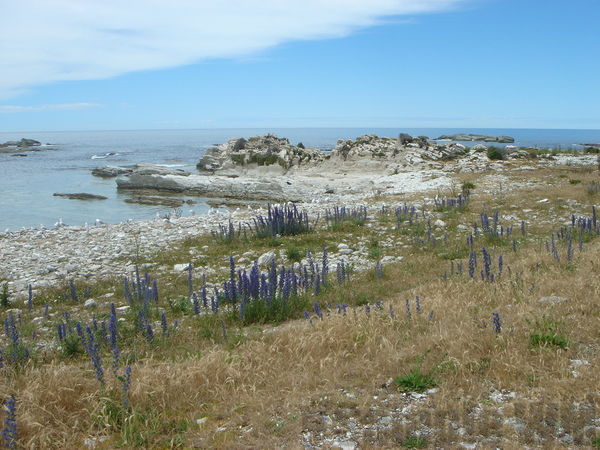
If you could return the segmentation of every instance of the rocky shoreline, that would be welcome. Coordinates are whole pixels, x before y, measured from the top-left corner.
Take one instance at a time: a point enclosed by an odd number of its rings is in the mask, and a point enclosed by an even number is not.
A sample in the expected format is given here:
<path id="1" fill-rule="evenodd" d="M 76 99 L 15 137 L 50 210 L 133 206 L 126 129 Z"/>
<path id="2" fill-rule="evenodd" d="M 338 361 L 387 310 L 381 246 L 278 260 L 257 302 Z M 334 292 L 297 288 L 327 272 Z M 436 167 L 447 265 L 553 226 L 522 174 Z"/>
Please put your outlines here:
<path id="1" fill-rule="evenodd" d="M 436 143 L 423 136 L 415 137 L 403 133 L 396 138 L 365 135 L 353 140 L 339 140 L 335 148 L 329 153 L 313 148 L 290 144 L 289 140 L 271 134 L 247 138 L 234 138 L 223 144 L 208 149 L 197 164 L 198 173 L 147 164 L 138 164 L 132 167 L 105 166 L 94 169 L 93 175 L 103 177 L 115 177 L 119 191 L 134 193 L 133 198 L 145 199 L 136 193 L 142 191 L 222 199 L 224 203 L 239 201 L 299 202 L 323 199 L 327 200 L 340 199 L 349 194 L 377 195 L 398 193 L 398 186 L 403 189 L 409 174 L 419 173 L 421 182 L 451 173 L 502 168 L 503 162 L 537 156 L 511 145 L 501 149 L 478 144 L 468 147 L 456 142 Z M 496 155 L 489 154 L 492 149 Z"/>

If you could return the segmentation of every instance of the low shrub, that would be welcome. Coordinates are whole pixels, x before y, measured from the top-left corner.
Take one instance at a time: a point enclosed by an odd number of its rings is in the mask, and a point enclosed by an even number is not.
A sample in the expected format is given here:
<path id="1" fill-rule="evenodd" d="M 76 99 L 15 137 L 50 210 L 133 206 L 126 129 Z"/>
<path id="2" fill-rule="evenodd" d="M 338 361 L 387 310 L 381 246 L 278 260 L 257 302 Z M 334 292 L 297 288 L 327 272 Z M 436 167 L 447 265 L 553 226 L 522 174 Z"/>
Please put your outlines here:
<path id="1" fill-rule="evenodd" d="M 507 154 L 506 150 L 504 149 L 493 146 L 490 146 L 487 151 L 487 155 L 490 160 L 503 160 L 506 158 Z"/>

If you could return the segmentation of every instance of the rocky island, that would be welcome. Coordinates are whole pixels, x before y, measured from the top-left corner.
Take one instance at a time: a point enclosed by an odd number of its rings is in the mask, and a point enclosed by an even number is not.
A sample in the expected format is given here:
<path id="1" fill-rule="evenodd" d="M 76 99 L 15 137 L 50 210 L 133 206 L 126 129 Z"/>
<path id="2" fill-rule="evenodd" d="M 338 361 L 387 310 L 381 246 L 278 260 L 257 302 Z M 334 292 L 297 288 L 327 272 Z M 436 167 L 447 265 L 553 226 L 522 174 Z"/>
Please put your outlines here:
<path id="1" fill-rule="evenodd" d="M 461 141 L 465 142 L 472 141 L 488 142 L 505 143 L 514 143 L 514 138 L 509 136 L 496 136 L 473 134 L 454 134 L 450 135 L 442 135 L 435 140 L 442 140 Z"/>
<path id="2" fill-rule="evenodd" d="M 0 153 L 13 153 L 18 152 L 21 157 L 23 151 L 37 151 L 41 150 L 38 147 L 42 146 L 42 143 L 36 140 L 25 138 L 23 138 L 18 141 L 8 141 L 0 144 Z"/>

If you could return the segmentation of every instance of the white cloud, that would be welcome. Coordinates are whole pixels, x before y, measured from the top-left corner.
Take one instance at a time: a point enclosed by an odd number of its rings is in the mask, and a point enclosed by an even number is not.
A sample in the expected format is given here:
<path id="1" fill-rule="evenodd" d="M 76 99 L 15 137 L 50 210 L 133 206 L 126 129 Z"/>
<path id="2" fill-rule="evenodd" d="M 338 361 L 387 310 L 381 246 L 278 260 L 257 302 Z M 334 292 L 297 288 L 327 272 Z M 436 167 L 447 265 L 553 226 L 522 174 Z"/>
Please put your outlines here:
<path id="1" fill-rule="evenodd" d="M 135 71 L 159 69 L 189 64 L 208 59 L 246 56 L 288 41 L 326 38 L 344 36 L 359 28 L 375 25 L 385 17 L 441 11 L 467 0 L 0 0 L 0 98 L 18 94 L 33 86 L 59 81 L 101 79 Z"/>
<path id="2" fill-rule="evenodd" d="M 10 113 L 29 112 L 52 111 L 57 111 L 78 110 L 94 108 L 102 106 L 102 105 L 95 103 L 78 102 L 80 103 L 51 104 L 30 106 L 12 105 L 0 105 L 0 113 Z"/>

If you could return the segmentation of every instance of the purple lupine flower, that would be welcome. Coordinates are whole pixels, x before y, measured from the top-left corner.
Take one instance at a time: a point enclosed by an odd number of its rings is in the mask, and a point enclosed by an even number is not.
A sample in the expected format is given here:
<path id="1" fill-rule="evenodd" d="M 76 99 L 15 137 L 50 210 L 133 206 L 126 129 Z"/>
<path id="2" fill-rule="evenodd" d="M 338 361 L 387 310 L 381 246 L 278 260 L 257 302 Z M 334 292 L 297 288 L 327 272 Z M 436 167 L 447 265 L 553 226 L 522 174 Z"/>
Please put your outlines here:
<path id="1" fill-rule="evenodd" d="M 494 330 L 496 333 L 500 333 L 502 328 L 502 324 L 499 313 L 495 312 L 492 315 L 492 321 L 494 329 Z"/>
<path id="2" fill-rule="evenodd" d="M 515 254 L 517 250 L 517 241 L 513 239 L 512 242 L 512 249 Z"/>
<path id="3" fill-rule="evenodd" d="M 28 287 L 28 301 L 27 305 L 29 310 L 31 311 L 33 304 L 33 289 L 31 284 L 29 284 Z"/>
<path id="4" fill-rule="evenodd" d="M 188 269 L 188 297 L 191 298 L 194 291 L 193 286 L 193 266 L 192 262 L 190 262 L 187 269 Z"/>
<path id="5" fill-rule="evenodd" d="M 412 317 L 410 305 L 410 299 L 406 299 L 405 303 L 406 307 L 406 311 L 407 319 L 410 320 L 411 320 Z"/>
<path id="6" fill-rule="evenodd" d="M 131 376 L 132 370 L 129 364 L 125 369 L 124 374 L 121 378 L 121 390 L 122 400 L 123 406 L 125 410 L 129 410 L 130 405 L 129 398 L 129 392 L 131 384 Z"/>
<path id="7" fill-rule="evenodd" d="M 572 236 L 570 235 L 568 240 L 567 255 L 567 259 L 570 263 L 573 259 L 573 247 Z"/>
<path id="8" fill-rule="evenodd" d="M 4 425 L 2 433 L 5 448 L 17 448 L 17 431 L 16 408 L 16 400 L 12 394 L 6 401 L 4 405 L 4 410 L 5 414 Z"/>
<path id="9" fill-rule="evenodd" d="M 125 299 L 130 305 L 132 302 L 132 296 L 131 292 L 128 278 L 125 276 L 123 277 L 124 295 Z"/>
<path id="10" fill-rule="evenodd" d="M 365 311 L 367 315 L 370 315 L 371 309 L 370 305 L 368 304 L 366 305 L 365 306 Z"/>
<path id="11" fill-rule="evenodd" d="M 383 278 L 384 274 L 383 271 L 383 267 L 380 259 L 376 262 L 375 269 L 375 274 L 377 278 Z"/>
<path id="12" fill-rule="evenodd" d="M 555 242 L 554 236 L 552 236 L 551 243 L 551 252 L 553 257 L 556 261 L 560 263 L 560 258 L 556 247 Z"/>
<path id="13" fill-rule="evenodd" d="M 326 247 L 323 247 L 322 262 L 322 271 L 321 280 L 323 285 L 327 285 L 327 276 L 329 268 L 328 265 L 328 256 Z"/>
<path id="14" fill-rule="evenodd" d="M 321 319 L 323 319 L 323 315 L 319 308 L 319 304 L 316 302 L 314 302 L 313 306 L 315 314 Z"/>
<path id="15" fill-rule="evenodd" d="M 310 319 L 310 314 L 309 312 L 305 310 L 303 314 L 305 319 L 308 320 Z"/>
<path id="16" fill-rule="evenodd" d="M 159 293 L 157 284 L 157 280 L 153 280 L 152 285 L 152 299 L 153 301 L 158 302 L 159 298 Z"/>
<path id="17" fill-rule="evenodd" d="M 100 384 L 104 386 L 104 373 L 103 369 L 98 345 L 95 340 L 93 332 L 90 326 L 87 326 L 86 329 L 87 334 L 86 345 L 86 349 L 94 368 L 96 377 Z"/>
<path id="18" fill-rule="evenodd" d="M 106 323 L 104 319 L 100 324 L 99 337 L 100 335 L 101 345 L 106 344 L 108 340 L 107 336 L 107 332 Z"/>
<path id="19" fill-rule="evenodd" d="M 485 247 L 482 248 L 482 253 L 484 265 L 484 271 L 485 279 L 489 279 L 491 272 L 491 259 L 490 255 Z"/>
<path id="20" fill-rule="evenodd" d="M 161 315 L 161 322 L 162 334 L 167 337 L 169 336 L 168 325 L 168 324 L 164 310 Z"/>
<path id="21" fill-rule="evenodd" d="M 428 316 L 428 321 L 432 321 L 434 316 L 434 315 L 433 311 L 431 311 Z"/>
<path id="22" fill-rule="evenodd" d="M 193 311 L 195 315 L 198 315 L 200 312 L 200 308 L 199 301 L 198 297 L 196 293 L 194 293 L 192 294 L 193 304 Z"/>
<path id="23" fill-rule="evenodd" d="M 154 338 L 154 334 L 152 326 L 150 323 L 147 323 L 146 326 L 146 331 L 145 335 L 148 342 L 151 343 L 152 343 Z"/>
<path id="24" fill-rule="evenodd" d="M 66 337 L 65 332 L 65 327 L 63 323 L 57 325 L 57 331 L 60 342 L 61 341 Z"/>
<path id="25" fill-rule="evenodd" d="M 418 296 L 415 297 L 416 303 L 416 310 L 417 314 L 421 314 L 421 310 L 420 297 Z"/>
<path id="26" fill-rule="evenodd" d="M 78 300 L 78 296 L 76 288 L 73 279 L 71 279 L 69 283 L 70 291 L 70 293 L 72 301 L 77 302 Z"/>
<path id="27" fill-rule="evenodd" d="M 501 275 L 503 271 L 504 262 L 503 259 L 503 255 L 499 255 L 498 258 L 498 275 Z"/>
<path id="28" fill-rule="evenodd" d="M 470 252 L 469 263 L 469 275 L 472 280 L 474 278 L 474 274 L 477 266 L 477 258 L 476 254 L 473 250 Z"/>
<path id="29" fill-rule="evenodd" d="M 377 309 L 381 311 L 384 309 L 383 301 L 379 299 L 375 303 L 376 310 Z"/>
<path id="30" fill-rule="evenodd" d="M 49 304 L 46 303 L 44 307 L 44 318 L 48 319 L 49 317 Z"/>
<path id="31" fill-rule="evenodd" d="M 314 295 L 316 296 L 319 295 L 321 285 L 320 274 L 317 273 L 315 281 L 314 291 Z"/>
<path id="32" fill-rule="evenodd" d="M 390 305 L 389 310 L 389 314 L 392 319 L 395 319 L 396 315 L 395 316 L 395 312 L 392 305 Z"/>

